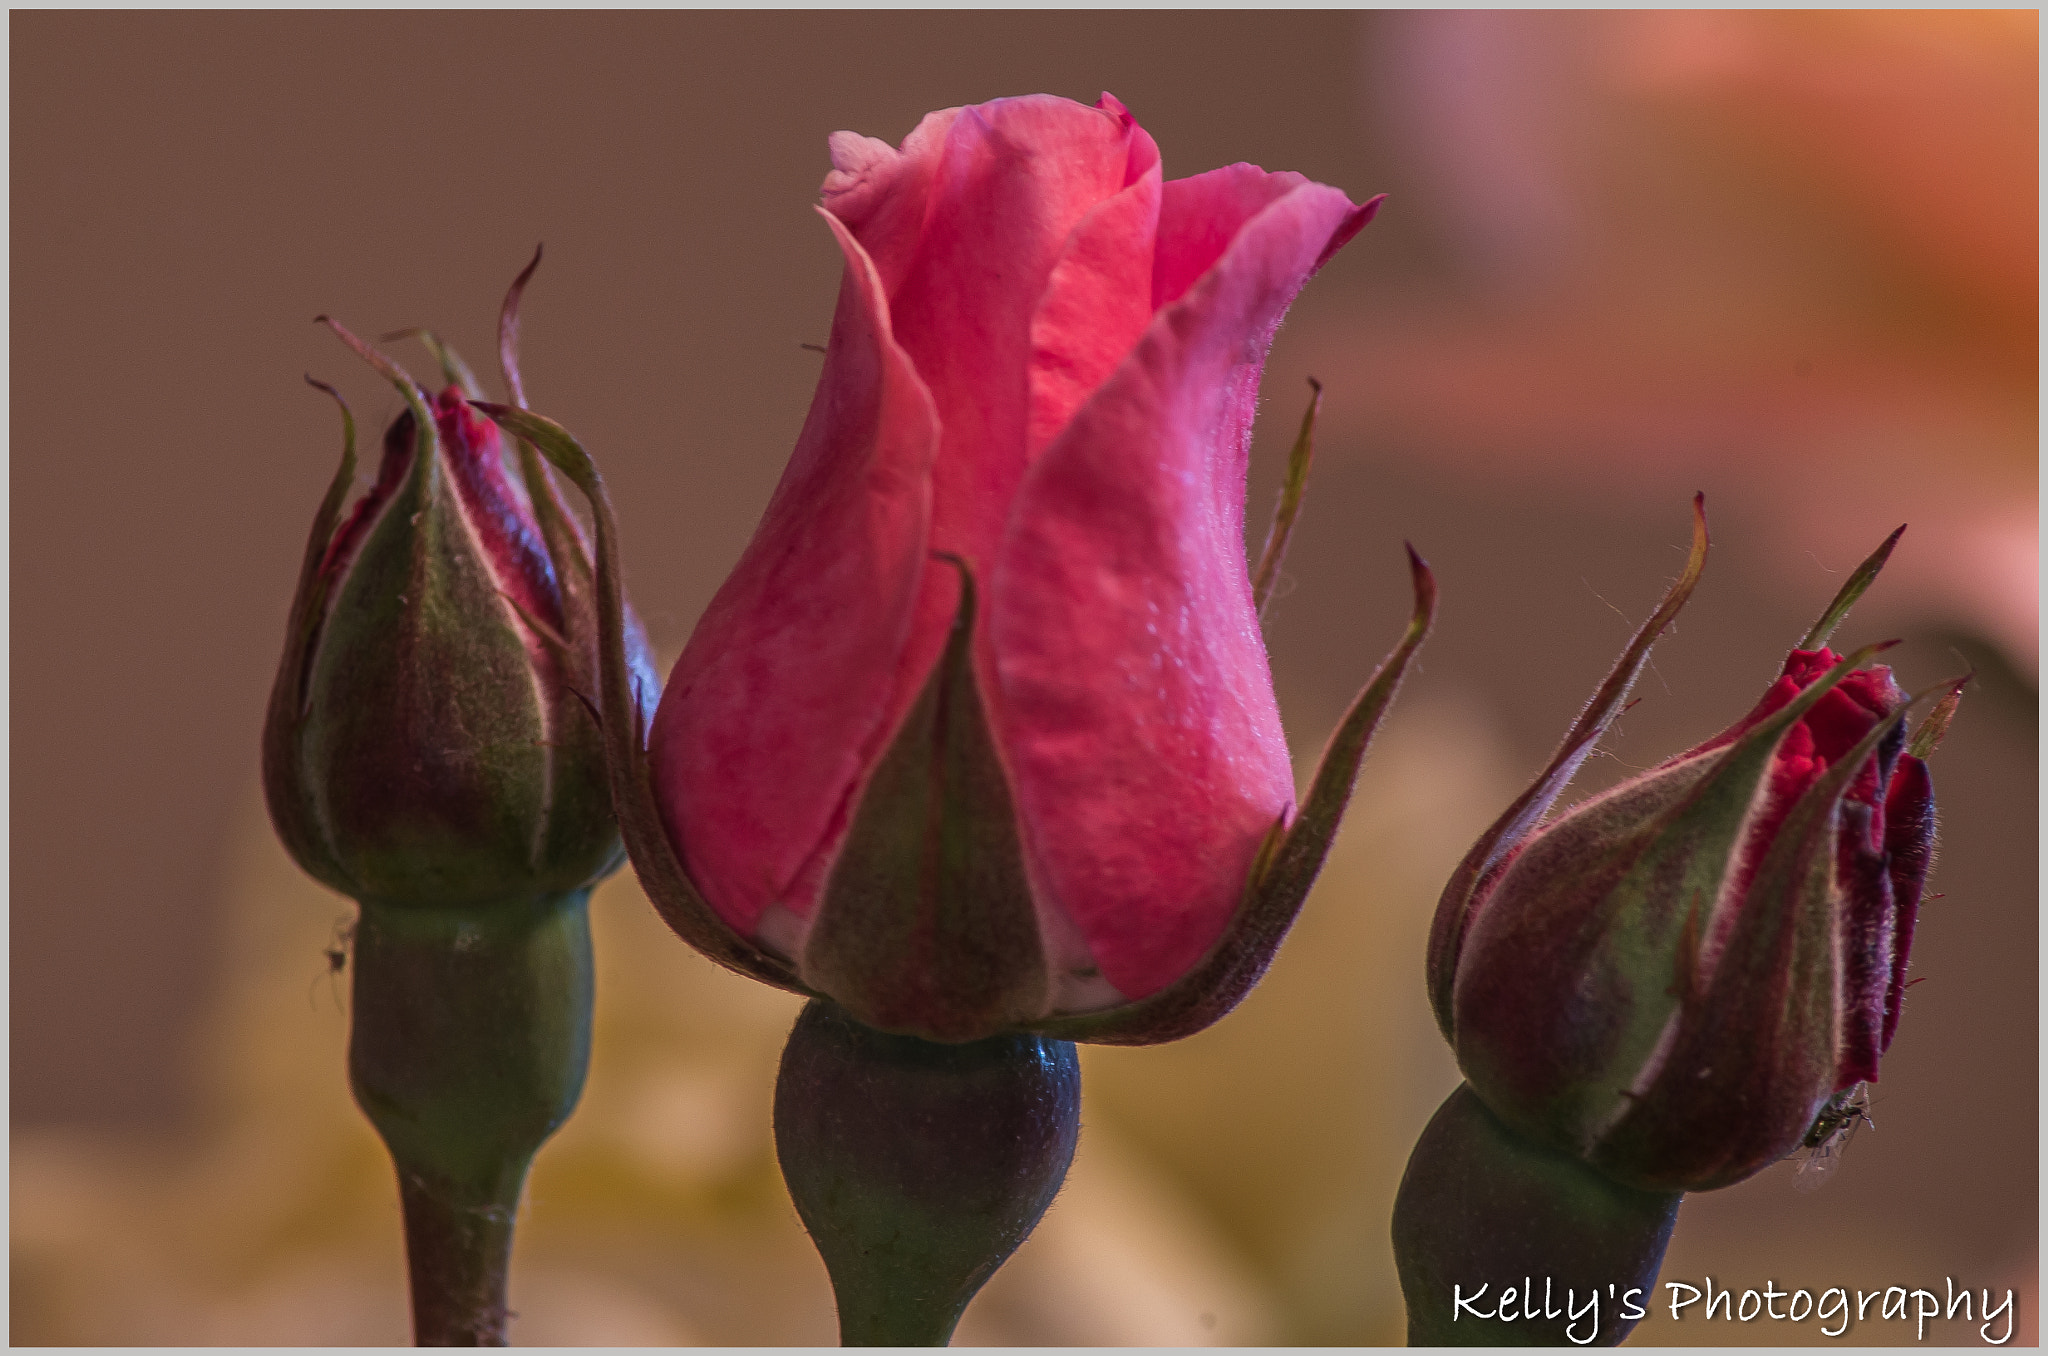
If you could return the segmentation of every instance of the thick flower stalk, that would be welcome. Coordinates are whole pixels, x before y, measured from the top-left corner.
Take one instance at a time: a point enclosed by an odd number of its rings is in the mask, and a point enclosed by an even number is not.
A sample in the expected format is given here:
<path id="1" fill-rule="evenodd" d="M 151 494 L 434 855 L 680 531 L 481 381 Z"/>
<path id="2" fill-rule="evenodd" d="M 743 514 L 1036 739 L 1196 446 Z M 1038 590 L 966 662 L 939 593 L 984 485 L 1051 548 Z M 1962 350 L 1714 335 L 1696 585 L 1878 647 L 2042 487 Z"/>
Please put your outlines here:
<path id="1" fill-rule="evenodd" d="M 1417 603 L 1408 631 L 1336 732 L 1307 796 L 1299 806 L 1257 619 L 1308 464 L 1307 423 L 1257 590 L 1242 545 L 1246 463 L 1259 380 L 1273 333 L 1300 286 L 1373 215 L 1335 189 L 1244 164 L 1167 182 L 1155 143 L 1120 105 L 1033 96 L 930 114 L 900 146 L 836 133 L 822 212 L 846 265 L 819 386 L 798 444 L 752 543 L 694 631 L 644 741 L 626 731 L 626 687 L 607 673 L 606 708 L 622 827 L 643 884 L 678 933 L 723 965 L 834 1005 L 871 1032 L 960 1047 L 1016 1036 L 1138 1044 L 1190 1035 L 1228 1012 L 1264 971 L 1326 854 L 1370 735 L 1430 622 L 1434 584 L 1411 551 Z M 545 419 L 487 407 L 581 483 L 598 506 L 600 577 L 616 570 L 602 486 L 581 447 Z M 886 1212 L 861 1222 L 810 1207 L 785 1137 L 785 1172 L 814 1231 L 888 1230 Z M 874 1283 L 835 1263 L 842 1314 L 901 1311 L 855 1291 Z M 925 1341 L 951 1321 L 903 1326 L 896 1340 Z M 883 1046 L 849 1043 L 835 1059 L 880 1059 Z M 819 1233 L 828 1260 L 850 1251 Z"/>
<path id="2" fill-rule="evenodd" d="M 1465 1118 L 1485 1117 L 1500 1134 L 1577 1170 L 1596 1196 L 1595 1177 L 1651 1199 L 1732 1185 L 1779 1161 L 1840 1120 L 1863 1084 L 1875 1080 L 1901 1015 L 1910 947 L 1934 844 L 1935 814 L 1926 761 L 1960 698 L 1957 681 L 1909 743 L 1903 725 L 1912 704 L 1884 666 L 1862 667 L 1884 644 L 1839 656 L 1825 642 L 1897 543 L 1896 531 L 1855 573 L 1752 710 L 1731 728 L 1538 826 L 1538 822 L 1617 713 L 1653 642 L 1687 599 L 1705 564 L 1707 534 L 1697 501 L 1694 548 L 1684 574 L 1624 654 L 1541 776 L 1472 848 L 1445 890 L 1432 929 L 1428 962 L 1430 999 L 1467 1079 Z M 1456 1238 L 1425 1229 L 1419 1203 L 1476 1174 L 1474 1162 L 1425 1137 L 1411 1165 L 1396 1223 L 1405 1272 L 1429 1272 Z M 1410 1319 L 1434 1340 L 1453 1340 L 1435 1321 L 1452 1300 L 1417 1281 Z M 1581 1246 L 1591 1226 L 1582 1220 L 1536 1239 L 1553 1256 Z M 1455 1339 L 1498 1341 L 1473 1327 Z"/>
<path id="3" fill-rule="evenodd" d="M 449 385 L 430 397 L 395 364 L 329 320 L 334 331 L 397 387 L 407 405 L 387 433 L 376 483 L 344 514 L 355 466 L 354 423 L 344 402 L 345 456 L 313 527 L 264 734 L 265 788 L 275 826 L 297 862 L 325 884 L 357 899 L 349 1070 L 354 1094 L 395 1158 L 404 1210 L 417 1340 L 422 1344 L 503 1344 L 506 1272 L 518 1197 L 531 1156 L 576 1105 L 589 1053 L 592 981 L 586 902 L 591 887 L 623 862 L 594 711 L 598 636 L 589 549 L 532 448 L 520 447 L 515 480 L 498 429 L 469 408 L 476 384 L 457 356 L 429 336 Z M 522 401 L 516 361 L 517 301 L 532 267 L 514 285 L 501 317 L 501 358 L 514 401 Z M 621 628 L 622 657 L 648 703 L 656 689 L 636 624 Z"/>

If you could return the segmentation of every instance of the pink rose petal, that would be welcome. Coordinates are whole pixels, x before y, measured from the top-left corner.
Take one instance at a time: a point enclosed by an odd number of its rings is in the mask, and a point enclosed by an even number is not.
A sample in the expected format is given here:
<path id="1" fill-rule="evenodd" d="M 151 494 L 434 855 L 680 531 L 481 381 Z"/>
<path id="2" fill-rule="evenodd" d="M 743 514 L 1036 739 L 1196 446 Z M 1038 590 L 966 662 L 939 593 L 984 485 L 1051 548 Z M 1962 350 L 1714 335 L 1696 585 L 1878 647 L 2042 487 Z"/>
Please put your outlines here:
<path id="1" fill-rule="evenodd" d="M 816 897 L 789 897 L 801 869 L 825 839 L 843 831 L 849 796 L 878 752 L 928 548 L 931 470 L 939 436 L 930 395 L 891 334 L 881 279 L 852 233 L 826 213 L 847 263 L 824 372 L 795 451 L 752 542 L 705 614 L 671 675 L 648 741 L 653 780 L 669 829 L 698 888 L 729 923 L 750 934 L 764 909 L 778 902 L 806 916 Z"/>
<path id="2" fill-rule="evenodd" d="M 1036 882 L 1085 935 L 1106 978 L 1131 999 L 1155 992 L 1186 971 L 1216 939 L 1240 898 L 1254 851 L 1293 799 L 1291 769 L 1246 574 L 1241 509 L 1252 399 L 1272 335 L 1288 304 L 1335 240 L 1357 229 L 1366 213 L 1334 189 L 1302 183 L 1247 221 L 1210 271 L 1156 317 L 1135 350 L 1031 468 L 1017 495 L 990 589 L 990 635 L 999 677 L 999 734 L 1010 761 Z"/>
<path id="3" fill-rule="evenodd" d="M 906 278 L 922 239 L 933 175 L 959 108 L 928 114 L 896 150 L 881 141 L 843 130 L 829 137 L 833 168 L 821 186 L 822 204 L 850 230 L 871 259 L 881 279 L 885 296 L 892 296 Z"/>

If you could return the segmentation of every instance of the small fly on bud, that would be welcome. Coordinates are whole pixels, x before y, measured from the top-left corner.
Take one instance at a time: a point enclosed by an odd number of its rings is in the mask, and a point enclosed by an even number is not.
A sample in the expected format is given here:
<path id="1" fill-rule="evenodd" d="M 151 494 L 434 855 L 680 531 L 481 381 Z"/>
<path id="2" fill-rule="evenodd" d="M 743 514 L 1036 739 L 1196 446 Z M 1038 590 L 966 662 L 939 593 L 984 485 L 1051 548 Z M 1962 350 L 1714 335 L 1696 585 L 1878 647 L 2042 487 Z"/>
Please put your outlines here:
<path id="1" fill-rule="evenodd" d="M 1868 1114 L 1870 1103 L 1865 1084 L 1859 1082 L 1831 1099 L 1825 1104 L 1796 1151 L 1789 1158 L 1795 1160 L 1794 1188 L 1804 1193 L 1817 1190 L 1831 1180 L 1852 1140 L 1861 1126 L 1868 1124 L 1874 1129 L 1874 1122 Z"/>
<path id="2" fill-rule="evenodd" d="M 338 985 L 340 976 L 346 968 L 349 960 L 349 950 L 355 931 L 355 924 L 345 916 L 336 920 L 322 954 L 327 963 L 325 974 L 330 984 L 330 990 L 338 1009 L 342 1008 L 342 1001 Z"/>

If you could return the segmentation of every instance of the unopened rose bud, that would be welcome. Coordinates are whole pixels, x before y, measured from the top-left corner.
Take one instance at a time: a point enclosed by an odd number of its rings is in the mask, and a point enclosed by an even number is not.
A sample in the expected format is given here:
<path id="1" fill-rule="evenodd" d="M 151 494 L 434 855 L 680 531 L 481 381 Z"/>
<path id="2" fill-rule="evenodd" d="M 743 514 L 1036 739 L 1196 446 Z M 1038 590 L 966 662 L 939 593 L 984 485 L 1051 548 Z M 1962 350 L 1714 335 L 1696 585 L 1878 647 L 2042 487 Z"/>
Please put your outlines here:
<path id="1" fill-rule="evenodd" d="M 274 822 L 299 863 L 325 883 L 358 899 L 453 909 L 585 889 L 623 863 L 594 712 L 597 628 L 591 597 L 588 549 L 538 468 L 521 483 L 509 476 L 502 437 L 454 382 L 430 399 L 398 367 L 335 325 L 335 330 L 396 385 L 409 404 L 386 433 L 377 481 L 343 518 L 333 494 L 315 529 L 265 732 L 265 782 Z M 631 659 L 649 706 L 656 687 L 637 626 L 629 631 Z M 353 448 L 335 487 L 345 490 Z"/>
<path id="2" fill-rule="evenodd" d="M 930 114 L 899 148 L 850 133 L 835 134 L 823 208 L 847 267 L 813 412 L 757 535 L 683 651 L 649 736 L 652 794 L 696 885 L 729 928 L 783 962 L 795 980 L 878 1028 L 954 1042 L 1086 1015 L 1092 1038 L 1163 1039 L 1185 1030 L 1125 1011 L 1183 985 L 1231 937 L 1278 834 L 1296 819 L 1293 780 L 1243 554 L 1243 491 L 1251 417 L 1267 343 L 1298 288 L 1373 215 L 1334 188 L 1244 165 L 1167 183 L 1154 141 L 1121 105 L 1032 96 Z M 1206 981 L 1213 1021 L 1242 995 Z"/>
<path id="3" fill-rule="evenodd" d="M 1431 994 L 1472 1089 L 1516 1133 L 1587 1162 L 1617 1181 L 1650 1191 L 1707 1190 L 1741 1181 L 1796 1149 L 1832 1097 L 1878 1075 L 1878 1061 L 1897 1024 L 1910 942 L 1932 847 L 1933 804 L 1921 746 L 1905 751 L 1908 700 L 1884 667 L 1859 668 L 1881 645 L 1843 658 L 1824 646 L 1825 635 L 1875 574 L 1892 541 L 1874 555 L 1752 711 L 1727 731 L 1535 827 L 1533 823 L 1614 711 L 1655 635 L 1683 601 L 1705 558 L 1703 518 L 1691 566 L 1542 778 L 1478 845 L 1445 893 L 1432 935 Z"/>
<path id="4" fill-rule="evenodd" d="M 490 1345 L 506 1341 L 506 1275 L 520 1190 L 532 1155 L 575 1108 L 589 1059 L 593 980 L 586 904 L 590 889 L 625 860 L 611 806 L 599 706 L 598 619 L 590 550 L 534 451 L 520 446 L 515 478 L 498 428 L 469 407 L 476 385 L 459 358 L 427 334 L 449 383 L 431 398 L 389 359 L 330 321 L 326 323 L 397 388 L 408 406 L 387 432 L 377 481 L 344 515 L 355 466 L 354 423 L 344 403 L 345 453 L 308 545 L 264 733 L 265 791 L 280 838 L 308 873 L 357 900 L 349 1069 L 351 1089 L 397 1164 L 417 1339 L 423 1344 Z M 617 718 L 643 726 L 657 691 L 637 624 L 623 610 L 614 637 L 630 694 Z M 531 265 L 509 293 L 501 319 L 501 358 L 514 401 L 521 399 L 516 358 L 517 302 Z"/>

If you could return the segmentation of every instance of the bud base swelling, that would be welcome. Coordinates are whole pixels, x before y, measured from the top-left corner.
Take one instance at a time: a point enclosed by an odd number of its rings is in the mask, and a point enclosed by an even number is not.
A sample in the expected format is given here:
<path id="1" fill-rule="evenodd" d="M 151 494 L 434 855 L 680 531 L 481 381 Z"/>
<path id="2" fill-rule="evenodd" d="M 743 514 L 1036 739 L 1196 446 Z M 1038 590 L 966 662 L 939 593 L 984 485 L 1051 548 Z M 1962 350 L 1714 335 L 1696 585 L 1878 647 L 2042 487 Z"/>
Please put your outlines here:
<path id="1" fill-rule="evenodd" d="M 572 1112 L 582 1089 L 590 1049 L 593 973 L 585 892 L 482 910 L 457 912 L 365 902 L 355 934 L 350 1076 L 355 1098 L 392 1153 L 403 1201 L 416 1342 L 420 1345 L 505 1345 L 507 1268 L 518 1201 L 532 1155 Z"/>
<path id="2" fill-rule="evenodd" d="M 774 1113 L 778 1157 L 792 1198 L 833 1279 L 843 1345 L 945 1345 L 972 1296 L 1035 1227 L 1065 1178 L 1079 1135 L 1080 1074 L 1073 1043 L 1020 1033 L 952 1046 L 874 1031 L 826 1000 L 813 1000 L 800 1015 L 780 1063 Z"/>
<path id="3" fill-rule="evenodd" d="M 1554 1345 L 1617 1344 L 1632 1330 L 1648 1303 L 1683 1195 L 1639 1191 L 1611 1181 L 1584 1164 L 1511 1135 L 1463 1083 L 1438 1110 L 1416 1144 L 1397 1196 L 1393 1219 L 1394 1251 L 1409 1315 L 1409 1345 Z M 1639 1288 L 1632 1307 L 1623 1303 L 1631 1288 Z"/>

